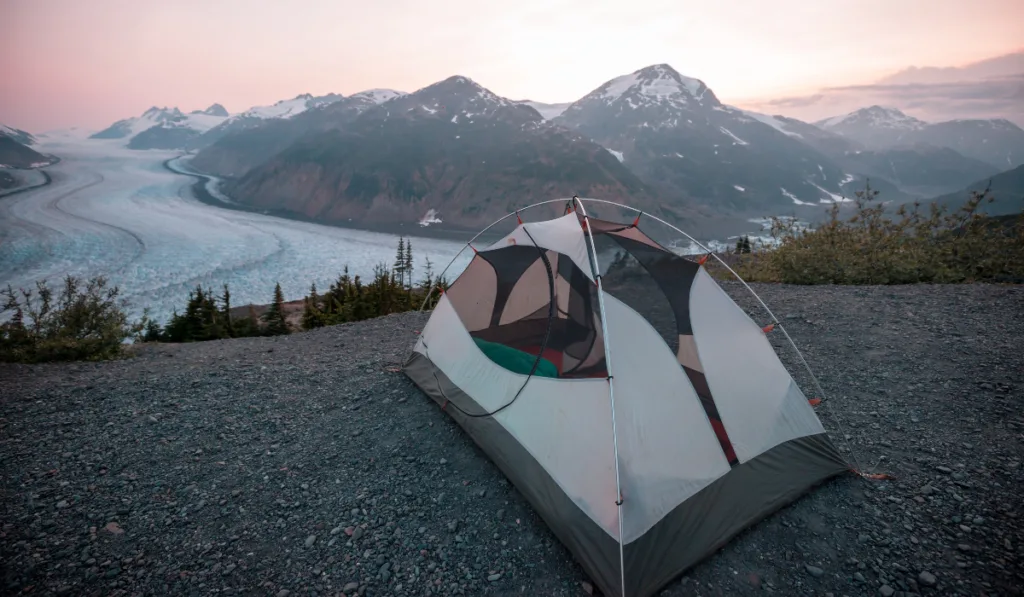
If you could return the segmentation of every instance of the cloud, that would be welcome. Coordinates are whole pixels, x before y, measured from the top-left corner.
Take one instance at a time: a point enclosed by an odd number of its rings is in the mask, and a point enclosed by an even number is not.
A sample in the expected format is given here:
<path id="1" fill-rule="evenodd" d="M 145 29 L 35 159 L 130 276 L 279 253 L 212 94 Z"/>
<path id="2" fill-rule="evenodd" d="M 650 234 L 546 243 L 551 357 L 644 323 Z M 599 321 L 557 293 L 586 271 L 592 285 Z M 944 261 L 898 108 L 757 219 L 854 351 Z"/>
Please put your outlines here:
<path id="1" fill-rule="evenodd" d="M 849 112 L 874 104 L 897 108 L 920 119 L 933 122 L 964 118 L 1004 118 L 1024 127 L 1024 71 L 1016 74 L 976 80 L 894 84 L 890 83 L 834 87 L 823 89 L 812 95 L 788 97 L 746 103 L 744 107 L 768 113 L 778 113 L 808 121 L 814 121 Z"/>

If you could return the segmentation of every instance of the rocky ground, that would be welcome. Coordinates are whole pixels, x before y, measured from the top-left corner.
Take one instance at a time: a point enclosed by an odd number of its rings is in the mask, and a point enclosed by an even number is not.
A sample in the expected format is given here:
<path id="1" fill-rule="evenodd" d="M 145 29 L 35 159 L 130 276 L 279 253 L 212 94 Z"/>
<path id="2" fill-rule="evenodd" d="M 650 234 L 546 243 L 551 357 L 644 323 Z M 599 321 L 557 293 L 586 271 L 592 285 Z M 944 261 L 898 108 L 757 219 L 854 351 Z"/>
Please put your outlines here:
<path id="1" fill-rule="evenodd" d="M 63 595 L 585 595 L 590 586 L 577 565 L 517 493 L 449 418 L 397 371 L 425 319 L 421 314 L 405 314 L 284 337 L 144 347 L 130 360 L 97 364 L 0 366 L 0 455 L 3 503 L 0 535 L 3 594 Z M 1024 472 L 1024 394 L 1024 288 L 997 286 L 923 286 L 878 288 L 756 286 L 803 350 L 827 393 L 818 413 L 840 447 L 853 450 L 862 468 L 894 476 L 888 480 L 837 478 L 743 534 L 664 589 L 663 595 L 1021 595 L 1024 584 Z"/>

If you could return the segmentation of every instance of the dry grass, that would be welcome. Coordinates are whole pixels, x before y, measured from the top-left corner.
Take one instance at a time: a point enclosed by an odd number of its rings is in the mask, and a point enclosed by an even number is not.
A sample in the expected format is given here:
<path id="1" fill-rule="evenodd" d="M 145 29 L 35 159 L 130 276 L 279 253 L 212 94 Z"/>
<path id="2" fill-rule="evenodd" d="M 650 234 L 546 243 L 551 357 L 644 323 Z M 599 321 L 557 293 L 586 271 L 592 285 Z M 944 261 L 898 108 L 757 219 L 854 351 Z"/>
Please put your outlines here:
<path id="1" fill-rule="evenodd" d="M 1012 217 L 992 218 L 978 212 L 984 202 L 993 200 L 988 190 L 975 193 L 955 212 L 932 203 L 925 210 L 917 202 L 909 208 L 902 206 L 893 217 L 886 217 L 884 204 L 875 201 L 878 192 L 869 187 L 856 193 L 855 212 L 844 219 L 839 218 L 839 205 L 833 205 L 827 221 L 812 230 L 801 230 L 788 220 L 772 218 L 771 234 L 779 244 L 774 248 L 757 250 L 748 254 L 719 255 L 746 280 L 795 284 L 881 284 L 1000 282 L 1021 282 L 1024 278 L 1024 212 Z M 707 264 L 714 275 L 726 278 L 733 277 L 723 266 L 712 259 Z"/>

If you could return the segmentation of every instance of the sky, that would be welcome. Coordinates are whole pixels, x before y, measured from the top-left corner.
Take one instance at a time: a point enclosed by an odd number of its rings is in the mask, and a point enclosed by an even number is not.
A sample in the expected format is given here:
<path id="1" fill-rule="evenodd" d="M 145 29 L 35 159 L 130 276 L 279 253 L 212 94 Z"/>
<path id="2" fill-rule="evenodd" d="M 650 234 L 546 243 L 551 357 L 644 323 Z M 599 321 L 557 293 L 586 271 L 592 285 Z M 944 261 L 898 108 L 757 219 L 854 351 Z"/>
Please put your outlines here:
<path id="1" fill-rule="evenodd" d="M 729 0 L 521 0 L 512 4 L 461 0 L 302 0 L 287 3 L 275 0 L 1 0 L 0 5 L 0 123 L 36 132 L 75 126 L 98 129 L 155 105 L 195 110 L 219 101 L 232 113 L 306 93 L 353 93 L 373 87 L 412 91 L 455 74 L 465 75 L 506 98 L 555 102 L 574 101 L 609 79 L 654 63 L 668 63 L 684 74 L 704 80 L 723 102 L 741 105 L 815 94 L 819 89 L 868 84 L 908 66 L 957 66 L 1024 49 L 1024 0 Z"/>

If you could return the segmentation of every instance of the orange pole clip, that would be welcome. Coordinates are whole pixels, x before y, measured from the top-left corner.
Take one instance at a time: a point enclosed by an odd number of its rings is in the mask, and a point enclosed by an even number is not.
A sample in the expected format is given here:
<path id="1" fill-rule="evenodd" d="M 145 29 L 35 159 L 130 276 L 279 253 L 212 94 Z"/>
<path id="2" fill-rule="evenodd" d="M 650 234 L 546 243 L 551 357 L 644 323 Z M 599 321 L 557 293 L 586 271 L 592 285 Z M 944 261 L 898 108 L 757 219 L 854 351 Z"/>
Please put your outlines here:
<path id="1" fill-rule="evenodd" d="M 632 225 L 632 227 L 637 227 L 642 213 L 637 215 Z"/>
<path id="2" fill-rule="evenodd" d="M 518 211 L 516 213 L 517 220 L 519 225 L 522 225 L 523 223 Z"/>
<path id="3" fill-rule="evenodd" d="M 473 250 L 474 254 L 477 254 L 478 252 L 478 250 L 470 244 L 469 243 L 469 247 Z"/>
<path id="4" fill-rule="evenodd" d="M 710 255 L 710 253 L 703 256 L 698 260 L 698 264 L 700 265 L 704 265 L 708 259 Z"/>
<path id="5" fill-rule="evenodd" d="M 808 401 L 811 406 L 815 406 L 821 403 L 821 399 L 819 398 L 813 398 L 808 400 Z"/>
<path id="6" fill-rule="evenodd" d="M 776 325 L 773 323 L 762 328 L 763 333 L 768 333 L 772 331 Z"/>

